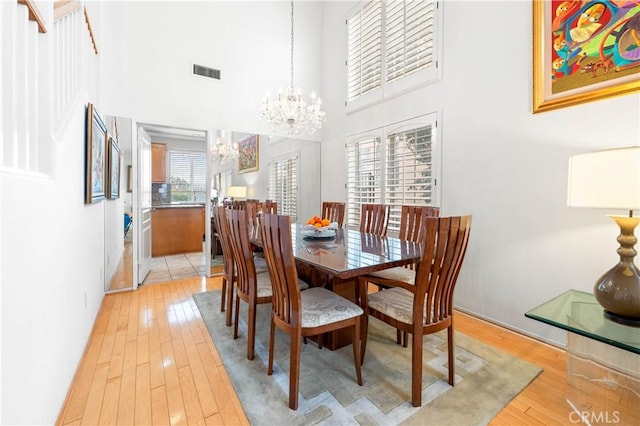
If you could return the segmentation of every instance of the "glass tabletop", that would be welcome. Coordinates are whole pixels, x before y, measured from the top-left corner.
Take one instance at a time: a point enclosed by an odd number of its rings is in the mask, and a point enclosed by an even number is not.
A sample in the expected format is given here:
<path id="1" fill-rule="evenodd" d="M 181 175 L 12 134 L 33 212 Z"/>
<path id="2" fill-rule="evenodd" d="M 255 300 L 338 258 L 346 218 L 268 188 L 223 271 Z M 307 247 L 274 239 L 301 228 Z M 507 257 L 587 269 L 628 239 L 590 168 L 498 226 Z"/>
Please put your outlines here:
<path id="1" fill-rule="evenodd" d="M 356 230 L 344 229 L 337 229 L 334 237 L 314 239 L 305 235 L 302 224 L 292 224 L 292 236 L 294 252 L 296 259 L 326 271 L 340 278 L 349 278 L 379 270 L 416 262 L 421 256 L 421 245 L 417 243 L 392 237 L 386 237 L 370 234 L 362 233 Z"/>
<path id="2" fill-rule="evenodd" d="M 602 306 L 598 303 L 593 294 L 575 290 L 570 290 L 527 312 L 525 316 L 563 329 L 623 349 L 640 354 L 640 328 L 617 323 L 606 318 Z"/>

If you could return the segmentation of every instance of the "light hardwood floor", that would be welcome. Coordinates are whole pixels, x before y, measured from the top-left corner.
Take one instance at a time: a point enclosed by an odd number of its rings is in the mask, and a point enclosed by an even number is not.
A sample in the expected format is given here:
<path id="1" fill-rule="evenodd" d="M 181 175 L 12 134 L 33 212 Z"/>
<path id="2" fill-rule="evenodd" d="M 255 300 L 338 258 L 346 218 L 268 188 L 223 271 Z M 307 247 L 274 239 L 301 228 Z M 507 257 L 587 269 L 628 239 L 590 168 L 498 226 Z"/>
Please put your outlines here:
<path id="1" fill-rule="evenodd" d="M 106 295 L 84 354 L 56 424 L 101 424 L 148 425 L 177 424 L 246 425 L 248 421 L 192 297 L 192 293 L 220 288 L 221 279 L 198 277 L 139 287 L 137 291 Z M 640 424 L 640 407 L 637 399 L 609 389 L 583 390 L 577 395 L 567 383 L 565 352 L 461 313 L 456 313 L 457 330 L 541 367 L 545 370 L 491 421 L 496 425 L 571 424 L 578 420 L 566 401 L 567 397 L 588 399 L 582 410 L 596 409 L 588 403 L 594 398 L 605 402 L 611 420 L 617 410 L 620 424 Z"/>

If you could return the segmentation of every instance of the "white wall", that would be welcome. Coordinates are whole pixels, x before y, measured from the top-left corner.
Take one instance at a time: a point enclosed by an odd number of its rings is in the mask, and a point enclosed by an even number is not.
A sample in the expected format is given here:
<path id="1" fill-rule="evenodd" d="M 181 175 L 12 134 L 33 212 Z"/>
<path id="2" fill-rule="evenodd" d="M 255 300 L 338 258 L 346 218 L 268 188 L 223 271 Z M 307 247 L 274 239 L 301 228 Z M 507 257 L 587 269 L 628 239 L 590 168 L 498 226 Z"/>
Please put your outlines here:
<path id="1" fill-rule="evenodd" d="M 233 184 L 248 186 L 249 198 L 267 199 L 268 163 L 274 157 L 296 151 L 301 153 L 300 217 L 315 215 L 320 211 L 319 172 L 319 134 L 296 140 L 286 140 L 272 144 L 268 143 L 269 128 L 260 115 L 260 103 L 266 93 L 288 85 L 290 78 L 290 3 L 281 1 L 243 2 L 110 2 L 101 4 L 102 19 L 118 23 L 118 32 L 105 32 L 102 51 L 107 78 L 103 80 L 105 109 L 111 114 L 134 118 L 137 122 L 216 131 L 221 128 L 236 132 L 260 135 L 259 171 L 242 174 L 237 174 L 237 166 L 233 166 Z M 307 94 L 321 85 L 321 2 L 295 2 L 294 83 Z M 193 63 L 221 69 L 221 81 L 192 75 Z M 213 173 L 226 168 L 214 165 Z"/>
<path id="2" fill-rule="evenodd" d="M 104 113 L 133 118 L 140 123 L 153 123 L 195 129 L 224 129 L 247 133 L 270 134 L 269 128 L 260 118 L 260 103 L 267 92 L 290 84 L 290 3 L 281 1 L 229 2 L 101 2 L 101 12 L 103 21 L 117 23 L 117 31 L 106 27 L 101 34 L 104 76 Z M 321 3 L 304 1 L 295 4 L 295 84 L 307 92 L 319 87 L 321 80 L 320 21 Z M 193 63 L 221 70 L 221 81 L 192 74 Z"/>
<path id="3" fill-rule="evenodd" d="M 27 175 L 0 170 L 0 198 L 3 209 L 0 223 L 2 263 L 1 277 L 2 287 L 2 419 L 1 424 L 54 424 L 86 344 L 104 294 L 104 202 L 84 205 L 84 102 L 74 108 L 69 128 L 56 141 L 46 140 L 42 142 L 53 144 L 55 171 L 51 176 Z"/>
<path id="4" fill-rule="evenodd" d="M 523 332 L 564 345 L 564 333 L 523 317 L 526 311 L 569 289 L 591 291 L 597 278 L 618 261 L 616 239 L 620 229 L 604 215 L 612 212 L 569 208 L 565 205 L 568 156 L 576 153 L 612 147 L 636 145 L 640 142 L 640 95 L 634 94 L 534 115 L 531 111 L 532 88 L 532 19 L 530 2 L 445 1 L 444 6 L 444 48 L 442 81 L 350 116 L 344 114 L 345 15 L 353 3 L 327 2 L 323 10 L 323 93 L 328 119 L 323 131 L 322 199 L 344 199 L 345 161 L 328 161 L 342 150 L 347 135 L 431 112 L 441 113 L 439 127 L 442 157 L 441 207 L 443 215 L 473 214 L 473 223 L 469 246 L 456 291 L 455 304 L 461 308 Z"/>

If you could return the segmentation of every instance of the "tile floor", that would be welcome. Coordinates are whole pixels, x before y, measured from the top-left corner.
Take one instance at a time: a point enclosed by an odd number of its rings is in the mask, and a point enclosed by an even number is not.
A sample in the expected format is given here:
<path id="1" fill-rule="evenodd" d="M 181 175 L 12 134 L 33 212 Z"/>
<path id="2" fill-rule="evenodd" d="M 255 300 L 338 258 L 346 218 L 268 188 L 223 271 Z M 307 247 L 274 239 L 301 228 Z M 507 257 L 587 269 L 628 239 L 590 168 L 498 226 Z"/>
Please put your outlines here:
<path id="1" fill-rule="evenodd" d="M 204 252 L 189 253 L 160 257 L 152 258 L 151 270 L 142 284 L 148 284 L 171 281 L 173 280 L 197 276 L 205 276 L 205 256 Z"/>

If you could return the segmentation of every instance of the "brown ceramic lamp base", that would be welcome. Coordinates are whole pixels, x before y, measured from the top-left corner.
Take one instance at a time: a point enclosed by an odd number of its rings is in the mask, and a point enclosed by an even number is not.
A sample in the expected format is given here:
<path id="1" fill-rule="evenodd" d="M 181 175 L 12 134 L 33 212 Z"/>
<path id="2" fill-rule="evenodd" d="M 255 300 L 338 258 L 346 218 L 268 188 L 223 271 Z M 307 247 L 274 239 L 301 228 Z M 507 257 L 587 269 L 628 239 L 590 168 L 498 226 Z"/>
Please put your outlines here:
<path id="1" fill-rule="evenodd" d="M 610 216 L 620 227 L 621 233 L 616 240 L 621 244 L 617 251 L 620 256 L 620 262 L 604 274 L 596 283 L 594 287 L 594 294 L 597 300 L 604 309 L 607 317 L 615 321 L 628 325 L 640 325 L 640 274 L 633 262 L 636 253 L 634 246 L 637 240 L 634 234 L 634 229 L 640 222 L 640 217 Z"/>

